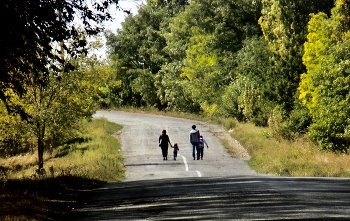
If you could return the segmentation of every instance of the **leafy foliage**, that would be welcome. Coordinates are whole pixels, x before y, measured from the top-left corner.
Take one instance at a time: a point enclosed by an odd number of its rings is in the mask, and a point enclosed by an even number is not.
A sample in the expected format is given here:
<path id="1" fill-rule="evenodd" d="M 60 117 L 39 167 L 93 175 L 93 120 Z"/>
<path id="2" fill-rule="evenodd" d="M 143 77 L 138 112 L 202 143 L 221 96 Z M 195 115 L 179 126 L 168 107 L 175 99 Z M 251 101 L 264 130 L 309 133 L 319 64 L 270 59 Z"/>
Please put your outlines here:
<path id="1" fill-rule="evenodd" d="M 349 58 L 349 40 L 350 26 L 348 25 L 349 19 L 349 1 L 337 0 L 330 19 L 325 13 L 319 13 L 313 16 L 309 23 L 309 28 L 308 41 L 305 45 L 305 53 L 303 60 L 307 68 L 307 72 L 303 74 L 299 89 L 301 93 L 299 97 L 310 111 L 313 121 L 309 129 L 309 134 L 311 138 L 319 143 L 320 147 L 327 150 L 347 152 L 350 143 L 349 122 L 350 113 L 348 108 L 349 102 Z"/>
<path id="2" fill-rule="evenodd" d="M 309 132 L 310 137 L 319 143 L 324 149 L 345 151 L 349 145 L 348 131 L 347 90 L 349 21 L 348 1 L 344 0 L 330 1 L 326 0 L 312 1 L 263 0 L 259 1 L 251 0 L 228 1 L 220 0 L 177 1 L 150 1 L 140 8 L 138 15 L 128 17 L 116 35 L 112 34 L 107 35 L 111 58 L 116 77 L 112 81 L 118 82 L 116 87 L 103 87 L 104 94 L 117 99 L 110 99 L 111 105 L 122 106 L 127 105 L 139 107 L 152 106 L 162 110 L 174 110 L 214 116 L 234 117 L 240 120 L 253 122 L 255 125 L 272 127 L 275 132 L 285 138 L 292 138 L 296 134 Z"/>
<path id="3" fill-rule="evenodd" d="M 262 15 L 259 20 L 265 38 L 274 54 L 273 58 L 276 77 L 279 80 L 275 82 L 275 86 L 278 104 L 289 114 L 294 108 L 295 100 L 297 99 L 296 94 L 300 79 L 300 75 L 305 72 L 305 67 L 302 62 L 303 50 L 303 45 L 306 40 L 307 30 L 307 26 L 309 19 L 309 14 L 321 11 L 329 14 L 330 10 L 333 6 L 333 1 L 324 0 L 312 1 L 305 1 L 299 0 L 295 1 L 279 0 L 262 0 L 263 8 Z"/>
<path id="4" fill-rule="evenodd" d="M 114 91 L 120 98 L 120 102 L 115 105 L 119 106 L 127 105 L 138 106 L 153 106 L 160 107 L 161 103 L 157 97 L 157 92 L 153 89 L 155 86 L 155 76 L 161 68 L 161 65 L 167 61 L 167 56 L 163 51 L 165 44 L 165 40 L 161 33 L 161 29 L 166 23 L 168 16 L 168 12 L 174 12 L 174 2 L 160 1 L 150 1 L 147 5 L 140 8 L 138 13 L 135 17 L 128 16 L 123 24 L 123 29 L 118 31 L 117 36 L 112 33 L 107 33 L 107 44 L 111 53 L 111 57 L 115 62 L 115 67 L 117 71 L 116 77 L 122 84 L 118 90 Z"/>
<path id="5" fill-rule="evenodd" d="M 9 89 L 14 93 L 21 95 L 25 93 L 25 84 L 26 78 L 31 74 L 40 85 L 46 85 L 51 70 L 55 72 L 68 71 L 74 67 L 62 56 L 63 53 L 67 57 L 76 57 L 82 53 L 86 52 L 86 38 L 80 33 L 84 32 L 89 35 L 97 33 L 102 30 L 101 22 L 111 17 L 107 10 L 110 5 L 117 2 L 117 0 L 105 0 L 93 2 L 90 6 L 86 0 L 72 0 L 54 1 L 32 0 L 17 1 L 5 0 L 0 2 L 0 17 L 4 23 L 2 30 L 4 34 L 0 41 L 0 48 L 1 52 L 0 59 L 0 99 L 4 101 L 8 111 L 20 113 L 23 118 L 27 118 L 28 114 L 18 106 L 10 106 L 8 102 L 10 98 L 6 94 L 6 90 Z M 76 23 L 80 22 L 80 28 Z"/>
<path id="6" fill-rule="evenodd" d="M 43 155 L 44 149 L 49 150 L 58 146 L 70 139 L 73 139 L 78 130 L 81 119 L 90 119 L 95 109 L 95 104 L 94 97 L 98 92 L 98 82 L 102 79 L 98 72 L 88 71 L 85 68 L 93 71 L 93 66 L 82 59 L 78 62 L 80 68 L 68 73 L 56 73 L 52 72 L 47 76 L 46 85 L 44 86 L 37 82 L 34 74 L 27 75 L 25 83 L 26 94 L 19 96 L 8 88 L 5 94 L 8 98 L 8 104 L 12 106 L 20 106 L 30 117 L 23 121 L 15 115 L 14 116 L 3 113 L 2 122 L 2 128 L 9 132 L 9 130 L 4 128 L 6 125 L 6 119 L 13 119 L 8 124 L 13 126 L 8 128 L 17 128 L 22 124 L 27 131 L 19 130 L 20 137 L 11 139 L 18 142 L 16 146 L 5 146 L 9 150 L 17 148 L 20 140 L 24 138 L 29 139 L 22 143 L 38 148 L 38 152 L 39 168 L 43 167 Z M 1 144 L 6 145 L 6 143 Z"/>

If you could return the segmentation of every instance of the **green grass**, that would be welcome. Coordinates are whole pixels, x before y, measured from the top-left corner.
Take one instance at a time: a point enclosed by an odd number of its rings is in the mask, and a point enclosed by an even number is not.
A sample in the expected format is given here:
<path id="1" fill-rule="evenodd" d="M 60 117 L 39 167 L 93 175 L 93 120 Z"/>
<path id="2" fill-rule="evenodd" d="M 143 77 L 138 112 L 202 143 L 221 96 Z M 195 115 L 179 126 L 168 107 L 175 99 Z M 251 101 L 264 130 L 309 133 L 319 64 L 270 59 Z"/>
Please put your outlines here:
<path id="1" fill-rule="evenodd" d="M 86 131 L 78 138 L 68 144 L 61 146 L 50 152 L 46 152 L 44 166 L 47 175 L 41 178 L 29 179 L 36 167 L 36 153 L 32 153 L 4 159 L 0 159 L 1 168 L 3 172 L 0 178 L 0 199 L 1 205 L 0 216 L 0 220 L 41 220 L 58 219 L 68 211 L 67 206 L 66 197 L 76 190 L 90 189 L 101 184 L 112 181 L 119 181 L 123 179 L 125 170 L 123 163 L 123 158 L 120 152 L 121 148 L 117 132 L 121 130 L 121 126 L 107 121 L 106 119 L 98 119 L 86 124 Z M 51 165 L 54 169 L 53 177 L 49 172 Z"/>
<path id="2" fill-rule="evenodd" d="M 122 127 L 119 125 L 109 122 L 105 119 L 96 119 L 88 123 L 84 123 L 85 131 L 80 136 L 68 144 L 66 144 L 44 154 L 44 168 L 47 174 L 49 173 L 49 168 L 53 166 L 54 172 L 54 176 L 63 175 L 70 175 L 79 176 L 84 178 L 95 179 L 108 182 L 109 181 L 120 181 L 124 177 L 123 159 L 120 153 L 121 147 L 115 132 L 120 131 Z M 10 170 L 6 178 L 9 179 L 23 179 L 28 178 L 35 172 L 37 159 L 37 153 L 30 153 L 4 159 L 0 159 L 0 165 Z"/>
<path id="3" fill-rule="evenodd" d="M 249 123 L 242 123 L 236 122 L 233 127 L 229 130 L 231 136 L 238 140 L 248 151 L 252 158 L 248 162 L 253 169 L 261 173 L 277 175 L 298 176 L 325 177 L 350 177 L 350 156 L 346 154 L 340 154 L 329 152 L 320 151 L 317 147 L 304 136 L 299 137 L 292 141 L 288 140 L 276 139 L 269 134 L 273 133 L 266 128 L 257 127 Z"/>

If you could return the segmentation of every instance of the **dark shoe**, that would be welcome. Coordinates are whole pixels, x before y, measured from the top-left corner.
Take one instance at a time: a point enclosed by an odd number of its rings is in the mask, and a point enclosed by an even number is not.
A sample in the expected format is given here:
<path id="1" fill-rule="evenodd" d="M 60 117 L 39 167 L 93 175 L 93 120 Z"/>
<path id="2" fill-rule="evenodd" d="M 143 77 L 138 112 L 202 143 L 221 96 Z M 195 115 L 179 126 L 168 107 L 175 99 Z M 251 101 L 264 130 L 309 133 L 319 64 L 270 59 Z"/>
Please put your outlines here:
<path id="1" fill-rule="evenodd" d="M 201 157 L 201 160 L 203 160 L 203 157 Z"/>
<path id="2" fill-rule="evenodd" d="M 195 160 L 195 158 L 192 159 Z"/>
<path id="3" fill-rule="evenodd" d="M 164 160 L 165 160 L 164 156 L 163 159 Z"/>
<path id="4" fill-rule="evenodd" d="M 164 159 L 167 160 L 167 157 Z"/>

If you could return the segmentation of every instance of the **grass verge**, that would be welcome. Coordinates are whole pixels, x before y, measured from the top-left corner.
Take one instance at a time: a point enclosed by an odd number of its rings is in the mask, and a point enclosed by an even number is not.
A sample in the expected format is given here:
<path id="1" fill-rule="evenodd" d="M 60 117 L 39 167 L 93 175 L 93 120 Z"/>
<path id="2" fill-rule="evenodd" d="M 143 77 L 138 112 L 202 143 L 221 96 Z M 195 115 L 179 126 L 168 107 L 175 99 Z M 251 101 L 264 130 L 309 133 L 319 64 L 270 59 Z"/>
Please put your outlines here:
<path id="1" fill-rule="evenodd" d="M 0 159 L 2 175 L 0 177 L 0 201 L 2 205 L 0 212 L 0 220 L 61 220 L 69 210 L 69 196 L 74 195 L 76 190 L 86 190 L 110 181 L 118 181 L 124 178 L 124 174 L 123 159 L 120 153 L 121 146 L 118 140 L 118 132 L 123 127 L 109 122 L 105 119 L 97 119 L 85 124 L 86 130 L 82 133 L 80 137 L 69 143 L 45 153 L 45 162 L 44 167 L 46 171 L 46 176 L 33 178 L 32 174 L 36 166 L 36 153 L 30 153 L 23 155 L 4 159 Z M 51 166 L 53 169 L 53 173 L 48 172 Z"/>
<path id="2" fill-rule="evenodd" d="M 321 151 L 305 137 L 299 137 L 292 141 L 272 138 L 274 137 L 269 136 L 271 133 L 268 128 L 260 128 L 248 123 L 236 123 L 235 127 L 231 128 L 230 133 L 236 139 L 246 148 L 251 156 L 249 163 L 254 170 L 261 173 L 290 176 L 313 177 L 350 177 L 350 156 L 347 154 L 343 154 Z"/>

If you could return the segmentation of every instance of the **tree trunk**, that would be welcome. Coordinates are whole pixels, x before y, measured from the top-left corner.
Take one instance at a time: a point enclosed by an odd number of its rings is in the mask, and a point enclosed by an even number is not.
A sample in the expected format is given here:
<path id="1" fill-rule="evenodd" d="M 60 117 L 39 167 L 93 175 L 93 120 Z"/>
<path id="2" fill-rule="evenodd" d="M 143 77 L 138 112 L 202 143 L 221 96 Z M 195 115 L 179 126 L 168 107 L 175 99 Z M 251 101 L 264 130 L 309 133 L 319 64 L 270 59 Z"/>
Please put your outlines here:
<path id="1" fill-rule="evenodd" d="M 38 169 L 39 169 L 43 168 L 44 162 L 43 156 L 44 150 L 44 142 L 45 126 L 41 126 L 40 123 L 37 123 L 38 137 L 38 142 L 37 140 L 38 148 Z"/>

